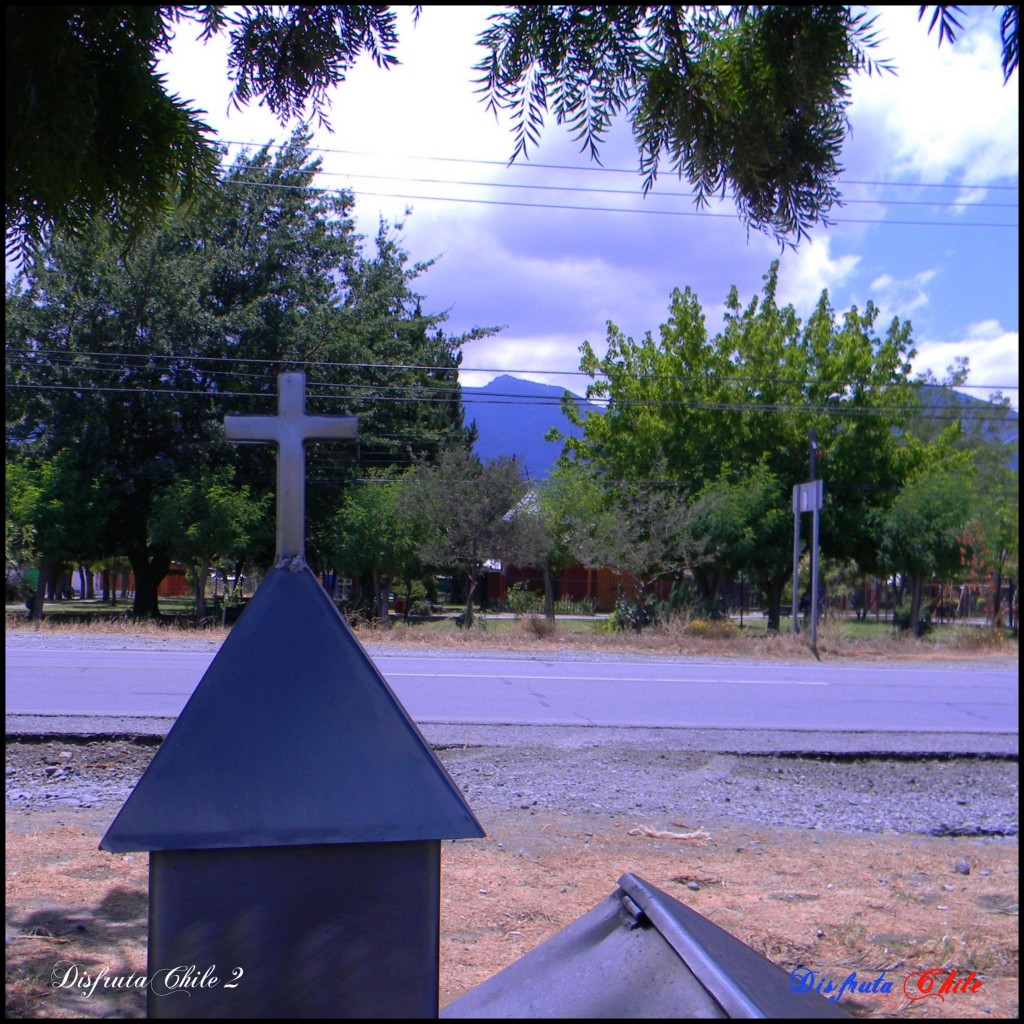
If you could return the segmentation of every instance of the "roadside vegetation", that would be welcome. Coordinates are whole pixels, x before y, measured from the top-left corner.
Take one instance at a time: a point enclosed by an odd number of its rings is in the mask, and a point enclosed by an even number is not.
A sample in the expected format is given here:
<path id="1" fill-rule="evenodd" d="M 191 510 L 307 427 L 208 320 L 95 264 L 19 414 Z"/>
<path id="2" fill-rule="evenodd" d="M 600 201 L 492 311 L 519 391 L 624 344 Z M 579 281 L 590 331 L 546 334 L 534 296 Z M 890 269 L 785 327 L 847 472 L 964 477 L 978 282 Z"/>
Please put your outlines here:
<path id="1" fill-rule="evenodd" d="M 814 658 L 806 626 L 799 635 L 769 630 L 766 617 L 761 612 L 714 619 L 679 615 L 643 630 L 622 630 L 609 615 L 562 615 L 553 623 L 537 612 L 522 614 L 477 612 L 472 628 L 457 625 L 462 608 L 442 605 L 434 614 L 408 617 L 390 612 L 387 623 L 354 615 L 347 619 L 362 642 L 469 650 L 572 651 L 666 654 L 735 658 Z M 866 619 L 827 617 L 818 626 L 817 658 L 884 658 L 905 659 L 1018 657 L 1019 641 L 1016 631 L 975 624 L 940 624 L 919 639 L 896 627 L 890 618 Z M 181 599 L 161 600 L 162 620 L 134 621 L 127 605 L 112 610 L 96 602 L 64 602 L 45 605 L 45 618 L 32 621 L 24 608 L 6 607 L 6 630 L 51 634 L 124 635 L 223 641 L 232 627 L 215 622 L 197 629 L 191 602 Z"/>
<path id="2" fill-rule="evenodd" d="M 125 251 L 101 223 L 45 240 L 45 252 L 7 287 L 6 541 L 7 603 L 25 602 L 36 621 L 79 574 L 85 599 L 130 591 L 133 621 L 170 615 L 157 596 L 174 564 L 189 579 L 196 624 L 215 623 L 219 609 L 206 607 L 211 577 L 231 585 L 225 601 L 238 613 L 243 580 L 257 578 L 274 563 L 275 452 L 267 445 L 232 445 L 224 438 L 224 414 L 264 413 L 276 404 L 278 372 L 301 368 L 308 374 L 307 411 L 359 417 L 359 445 L 311 445 L 307 460 L 305 557 L 330 592 L 368 621 L 388 625 L 389 594 L 411 608 L 458 603 L 463 625 L 471 626 L 496 565 L 529 568 L 546 625 L 524 629 L 555 632 L 561 579 L 572 569 L 615 574 L 615 622 L 633 633 L 718 616 L 739 605 L 760 607 L 770 630 L 787 633 L 786 608 L 811 599 L 805 523 L 799 579 L 794 581 L 792 488 L 810 479 L 825 481 L 819 540 L 830 594 L 855 600 L 885 586 L 907 632 L 920 639 L 966 594 L 985 588 L 988 623 L 1014 625 L 1019 549 L 1015 414 L 1006 400 L 961 401 L 953 390 L 969 379 L 966 360 L 951 366 L 944 380 L 912 378 L 913 328 L 908 320 L 881 325 L 874 304 L 837 311 L 825 291 L 806 320 L 777 300 L 779 262 L 768 267 L 760 294 L 742 300 L 734 287 L 726 298 L 723 329 L 709 332 L 703 303 L 688 286 L 672 292 L 665 323 L 636 340 L 609 322 L 605 348 L 581 345 L 588 411 L 567 395 L 562 412 L 578 427 L 551 476 L 533 483 L 513 459 L 480 460 L 473 452 L 475 424 L 465 423 L 459 380 L 463 346 L 491 328 L 448 337 L 413 286 L 428 264 L 412 264 L 388 225 L 370 243 L 355 235 L 351 194 L 307 194 L 318 172 L 307 131 L 298 130 L 286 146 L 243 155 L 224 171 L 224 185 L 193 207 L 180 207 Z"/>

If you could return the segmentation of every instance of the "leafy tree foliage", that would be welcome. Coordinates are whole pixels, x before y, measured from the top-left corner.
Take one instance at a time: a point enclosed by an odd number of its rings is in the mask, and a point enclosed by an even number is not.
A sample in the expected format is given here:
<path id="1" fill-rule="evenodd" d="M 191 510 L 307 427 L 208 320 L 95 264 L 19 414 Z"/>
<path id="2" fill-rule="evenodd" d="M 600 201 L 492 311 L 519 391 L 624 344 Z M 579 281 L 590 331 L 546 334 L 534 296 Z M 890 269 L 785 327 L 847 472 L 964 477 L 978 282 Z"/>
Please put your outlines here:
<path id="1" fill-rule="evenodd" d="M 154 543 L 168 548 L 185 564 L 194 588 L 197 621 L 202 622 L 207 616 L 205 592 L 210 567 L 234 561 L 243 555 L 262 524 L 266 524 L 267 498 L 254 499 L 247 485 L 239 487 L 234 483 L 233 467 L 224 467 L 172 483 L 155 496 L 152 535 Z"/>
<path id="2" fill-rule="evenodd" d="M 631 120 L 647 189 L 664 161 L 693 184 L 701 201 L 730 190 L 747 224 L 796 242 L 837 203 L 838 156 L 847 131 L 848 80 L 854 72 L 890 69 L 870 56 L 876 41 L 871 20 L 840 6 L 573 6 L 521 5 L 497 14 L 479 41 L 489 52 L 478 66 L 487 103 L 514 112 L 517 156 L 535 144 L 546 109 L 567 125 L 594 158 L 610 122 L 622 112 Z M 365 5 L 235 6 L 11 6 L 5 8 L 6 144 L 5 226 L 8 250 L 26 260 L 48 230 L 77 231 L 101 216 L 128 241 L 183 198 L 198 197 L 215 179 L 217 161 L 211 132 L 188 102 L 168 93 L 155 65 L 180 30 L 199 25 L 202 41 L 225 32 L 231 39 L 227 71 L 236 105 L 259 101 L 282 120 L 309 113 L 324 123 L 328 94 L 364 52 L 383 68 L 397 63 L 394 9 Z M 1008 81 L 1018 60 L 1018 6 L 1002 7 L 1003 74 Z M 954 42 L 963 8 L 939 4 L 930 20 L 941 41 Z"/>
<path id="3" fill-rule="evenodd" d="M 135 615 L 157 615 L 156 589 L 173 555 L 167 536 L 152 530 L 159 497 L 171 486 L 228 465 L 238 466 L 237 486 L 248 485 L 257 499 L 274 484 L 274 452 L 267 446 L 230 446 L 223 440 L 224 413 L 272 412 L 276 405 L 278 371 L 316 366 L 308 407 L 313 412 L 362 415 L 360 458 L 382 469 L 436 449 L 440 442 L 470 438 L 462 424 L 457 377 L 462 337 L 448 338 L 438 329 L 443 317 L 424 314 L 412 285 L 426 264 L 414 265 L 383 225 L 370 253 L 353 231 L 350 197 L 306 192 L 319 165 L 310 159 L 307 133 L 300 132 L 274 157 L 268 147 L 240 159 L 194 210 L 180 209 L 162 227 L 143 233 L 127 254 L 101 223 L 78 236 L 52 235 L 38 260 L 7 292 L 8 451 L 45 460 L 72 446 L 84 480 L 109 479 L 110 499 L 102 511 L 105 553 L 126 553 L 136 578 Z M 336 510 L 345 482 L 362 471 L 355 455 L 316 445 L 307 460 L 310 557 L 323 553 L 324 527 Z M 259 551 L 254 536 L 249 555 L 266 564 L 273 551 Z"/>
<path id="4" fill-rule="evenodd" d="M 672 480 L 694 496 L 748 488 L 747 498 L 774 496 L 788 513 L 771 517 L 760 502 L 725 501 L 720 510 L 730 523 L 726 533 L 746 530 L 735 516 L 745 506 L 769 600 L 769 620 L 776 629 L 782 589 L 792 570 L 789 491 L 808 476 L 809 432 L 814 428 L 825 454 L 820 474 L 826 479 L 826 506 L 822 526 L 822 546 L 832 557 L 853 558 L 868 566 L 877 556 L 877 544 L 866 519 L 868 510 L 891 500 L 902 481 L 897 441 L 893 431 L 915 402 L 910 382 L 910 325 L 894 320 L 882 338 L 873 333 L 878 311 L 869 303 L 863 312 L 854 307 L 838 320 L 824 292 L 812 316 L 803 324 L 791 307 L 780 308 L 775 301 L 778 263 L 766 274 L 763 294 L 743 307 L 734 288 L 728 299 L 724 330 L 709 338 L 700 304 L 693 291 L 673 292 L 669 316 L 656 341 L 649 331 L 639 343 L 609 324 L 607 354 L 600 360 L 586 342 L 580 367 L 595 379 L 587 390 L 587 400 L 607 403 L 604 415 L 586 417 L 566 403 L 566 415 L 583 428 L 583 437 L 566 440 L 566 451 L 613 481 Z M 726 527 L 722 519 L 705 535 L 709 538 Z"/>
<path id="5" fill-rule="evenodd" d="M 1002 42 L 1002 56 L 1001 63 L 1004 76 L 1004 83 L 1009 81 L 1019 62 L 1019 16 L 1018 5 L 1004 5 L 1000 17 L 1000 30 Z M 957 19 L 965 13 L 962 7 L 955 5 L 922 5 L 919 9 L 919 20 L 924 18 L 929 9 L 933 11 L 928 30 L 930 34 L 938 25 L 938 36 L 940 46 L 944 40 L 953 45 L 957 33 L 963 28 Z"/>
<path id="6" fill-rule="evenodd" d="M 615 115 L 626 112 L 637 144 L 646 191 L 653 185 L 663 158 L 696 188 L 699 205 L 729 188 L 745 221 L 782 239 L 801 239 L 838 199 L 839 157 L 847 128 L 848 80 L 853 71 L 874 67 L 867 54 L 874 41 L 869 20 L 840 6 L 782 6 L 752 7 L 672 6 L 562 7 L 531 5 L 512 8 L 496 16 L 481 41 L 491 52 L 478 67 L 490 107 L 511 110 L 516 120 L 516 156 L 537 143 L 545 109 L 549 108 L 595 158 L 602 138 Z"/>
<path id="7" fill-rule="evenodd" d="M 930 372 L 920 376 L 916 385 L 922 404 L 906 424 L 909 436 L 949 458 L 953 452 L 959 453 L 961 469 L 974 475 L 973 518 L 970 533 L 970 563 L 964 567 L 973 578 L 992 583 L 994 625 L 1000 618 L 1004 580 L 1009 579 L 1013 588 L 1017 586 L 1019 573 L 1019 485 L 1017 424 L 1008 400 L 998 393 L 986 401 L 966 397 L 952 389 L 965 386 L 971 372 L 967 357 L 957 357 L 940 382 Z M 913 443 L 910 450 L 915 451 L 913 470 L 940 457 Z"/>
<path id="8" fill-rule="evenodd" d="M 8 463 L 6 483 L 12 489 L 7 498 L 7 516 L 8 558 L 30 559 L 33 554 L 40 551 L 39 577 L 30 614 L 32 620 L 41 618 L 44 595 L 63 577 L 66 567 L 90 562 L 102 553 L 100 526 L 102 512 L 109 500 L 110 474 L 90 475 L 73 448 L 63 450 L 47 460 L 17 460 Z M 12 549 L 11 540 L 18 546 Z"/>
<path id="9" fill-rule="evenodd" d="M 35 553 L 35 511 L 38 498 L 39 482 L 30 465 L 23 461 L 8 459 L 5 463 L 5 567 L 9 577 L 31 561 Z"/>
<path id="10" fill-rule="evenodd" d="M 687 564 L 698 583 L 698 591 L 706 598 L 724 599 L 725 587 L 742 572 L 753 585 L 767 590 L 772 586 L 779 564 L 792 555 L 792 517 L 789 490 L 764 464 L 755 464 L 749 471 L 738 476 L 726 474 L 708 485 L 696 496 L 690 539 L 691 549 Z"/>
<path id="11" fill-rule="evenodd" d="M 521 467 L 517 460 L 504 458 L 483 462 L 464 448 L 453 448 L 441 453 L 435 464 L 421 464 L 405 476 L 398 498 L 399 513 L 417 526 L 421 539 L 417 545 L 417 553 L 423 562 L 436 568 L 452 570 L 465 577 L 467 585 L 467 598 L 463 622 L 468 626 L 472 624 L 474 594 L 488 561 L 506 560 L 514 564 L 527 564 L 538 548 L 536 536 L 537 520 L 523 505 L 529 489 Z"/>
<path id="12" fill-rule="evenodd" d="M 400 513 L 398 503 L 400 484 L 399 479 L 376 476 L 350 488 L 333 522 L 335 540 L 334 555 L 335 564 L 354 576 L 368 576 L 371 580 L 374 617 L 382 623 L 388 623 L 388 595 L 392 580 L 412 578 L 421 567 L 417 554 L 417 536 L 414 522 Z"/>
<path id="13" fill-rule="evenodd" d="M 966 561 L 965 538 L 971 520 L 973 489 L 969 475 L 952 469 L 940 469 L 913 477 L 900 492 L 893 503 L 879 519 L 883 555 L 890 565 L 907 575 L 911 597 L 910 628 L 914 636 L 921 635 L 921 609 L 923 584 L 936 575 L 944 579 L 960 570 Z"/>
<path id="14" fill-rule="evenodd" d="M 170 50 L 176 26 L 197 21 L 204 40 L 226 30 L 231 41 L 228 72 L 235 85 L 233 97 L 238 105 L 259 99 L 285 122 L 310 102 L 315 113 L 322 112 L 327 89 L 341 81 L 360 53 L 367 52 L 380 65 L 394 64 L 394 13 L 387 8 L 361 5 L 253 6 L 11 6 L 5 7 L 6 135 L 7 163 L 5 225 L 8 249 L 24 258 L 51 228 L 78 231 L 100 215 L 128 239 L 134 237 L 181 198 L 196 198 L 214 182 L 218 162 L 209 129 L 186 102 L 168 93 L 155 65 L 159 55 Z"/>
<path id="15" fill-rule="evenodd" d="M 550 622 L 555 620 L 555 579 L 563 571 L 574 564 L 596 569 L 610 564 L 617 524 L 604 487 L 596 475 L 578 463 L 563 463 L 537 486 L 534 513 L 539 517 L 544 528 L 537 535 L 540 548 L 532 564 L 539 565 L 543 572 L 545 615 Z"/>

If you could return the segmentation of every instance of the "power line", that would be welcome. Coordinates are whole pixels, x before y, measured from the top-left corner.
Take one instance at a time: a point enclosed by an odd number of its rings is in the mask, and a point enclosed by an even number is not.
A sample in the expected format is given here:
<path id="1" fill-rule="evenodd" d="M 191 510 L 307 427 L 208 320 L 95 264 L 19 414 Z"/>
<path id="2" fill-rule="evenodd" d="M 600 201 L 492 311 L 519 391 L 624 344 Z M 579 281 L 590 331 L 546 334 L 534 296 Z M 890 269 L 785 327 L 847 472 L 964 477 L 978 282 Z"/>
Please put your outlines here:
<path id="1" fill-rule="evenodd" d="M 431 201 L 515 208 L 584 212 L 637 214 L 648 216 L 689 217 L 703 219 L 735 219 L 735 214 L 730 212 L 716 213 L 711 211 L 689 210 L 670 210 L 576 205 L 503 200 L 493 200 L 462 197 L 419 195 L 394 192 L 381 192 L 361 190 L 357 195 L 420 201 Z M 1018 229 L 1020 224 L 994 222 L 990 223 L 954 220 L 939 222 L 837 217 L 828 219 L 830 224 L 860 224 L 914 227 L 1001 228 Z M 344 195 L 345 190 L 329 189 L 316 186 L 303 186 L 226 180 L 221 184 L 246 187 L 304 191 L 340 196 Z"/>
<path id="2" fill-rule="evenodd" d="M 601 174 L 627 174 L 635 176 L 639 173 L 636 169 L 606 167 L 602 165 L 571 165 L 549 164 L 530 161 L 519 163 L 486 159 L 404 154 L 397 157 L 386 155 L 388 159 L 406 159 L 418 161 L 482 165 L 509 168 L 561 170 L 591 172 Z M 958 189 L 986 189 L 1000 191 L 1019 191 L 1019 186 L 986 184 L 875 181 L 851 179 L 840 179 L 840 184 L 876 187 Z M 382 158 L 382 154 L 366 151 L 340 149 L 318 146 L 306 146 L 311 153 L 329 153 L 341 155 Z M 289 144 L 246 142 L 238 140 L 221 140 L 226 145 L 236 145 L 261 149 L 287 149 Z"/>
<path id="3" fill-rule="evenodd" d="M 529 368 L 504 368 L 439 366 L 435 364 L 358 362 L 318 360 L 253 358 L 242 356 L 216 356 L 151 353 L 126 353 L 107 351 L 28 348 L 7 350 L 7 358 L 19 358 L 27 364 L 36 356 L 56 357 L 70 365 L 85 366 L 80 357 L 116 360 L 111 369 L 124 370 L 124 360 L 150 361 L 155 360 L 195 363 L 203 362 L 298 367 L 313 369 L 355 369 L 473 373 L 488 373 L 587 377 L 593 380 L 595 376 L 585 370 L 544 370 Z M 813 384 L 843 387 L 866 383 L 856 379 L 827 379 L 807 377 L 763 377 L 751 375 L 717 376 L 718 381 L 734 383 L 767 384 Z M 704 378 L 700 375 L 645 373 L 632 375 L 635 380 L 684 381 Z M 1019 390 L 1017 384 L 959 384 L 956 389 L 1005 390 Z M 203 371 L 209 375 L 251 376 L 271 383 L 275 374 L 252 374 L 236 371 Z M 905 385 L 923 388 L 945 388 L 949 385 L 906 380 Z M 350 385 L 325 382 L 324 387 L 344 387 Z M 357 384 L 353 386 L 375 386 Z"/>
<path id="4" fill-rule="evenodd" d="M 319 170 L 317 177 L 354 178 L 362 180 L 408 182 L 412 184 L 446 185 L 495 189 L 509 189 L 571 193 L 583 195 L 618 195 L 637 196 L 636 190 L 608 188 L 511 183 L 371 174 L 356 172 L 330 172 Z M 965 201 L 933 200 L 893 200 L 844 198 L 839 205 L 903 206 L 952 207 L 979 209 L 1018 209 L 1018 203 L 974 203 Z M 662 191 L 658 193 L 658 197 L 695 199 L 698 194 L 691 192 Z M 232 171 L 250 171 L 273 170 L 248 164 L 233 164 L 222 169 Z M 355 193 L 378 195 L 382 193 L 366 193 L 353 188 Z M 252 182 L 252 184 L 275 184 L 266 182 Z M 282 186 L 287 187 L 302 188 L 307 186 Z"/>
<path id="5" fill-rule="evenodd" d="M 799 404 L 793 401 L 777 402 L 712 402 L 693 400 L 646 400 L 598 399 L 589 403 L 601 409 L 654 408 L 677 408 L 707 411 L 808 414 L 830 415 L 839 418 L 881 418 L 890 419 L 929 413 L 934 420 L 991 422 L 992 416 L 968 411 L 951 412 L 947 406 L 924 407 L 903 406 L 883 407 L 854 406 L 849 403 L 827 404 Z M 273 393 L 194 390 L 174 388 L 137 388 L 94 385 L 22 384 L 6 384 L 7 389 L 42 391 L 71 391 L 84 397 L 91 392 L 155 396 L 198 396 L 208 398 L 274 398 Z M 405 397 L 384 395 L 372 399 L 378 404 L 448 404 L 450 399 L 411 396 Z M 541 405 L 557 408 L 555 401 L 541 399 L 523 400 L 521 396 L 509 396 L 505 400 L 483 403 L 508 406 Z"/>

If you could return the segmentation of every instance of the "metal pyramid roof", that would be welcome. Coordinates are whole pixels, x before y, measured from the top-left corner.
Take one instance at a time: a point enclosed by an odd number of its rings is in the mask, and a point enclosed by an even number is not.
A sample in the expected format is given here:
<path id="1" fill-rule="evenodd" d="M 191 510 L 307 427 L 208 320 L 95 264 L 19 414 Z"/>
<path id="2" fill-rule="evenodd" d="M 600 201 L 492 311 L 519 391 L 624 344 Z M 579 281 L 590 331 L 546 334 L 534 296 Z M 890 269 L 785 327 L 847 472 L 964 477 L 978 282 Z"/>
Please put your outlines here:
<path id="1" fill-rule="evenodd" d="M 220 650 L 151 763 L 102 840 L 101 848 L 115 852 L 404 841 L 481 837 L 484 833 L 458 788 L 308 567 L 302 562 L 298 568 L 280 567 L 270 571 Z"/>
<path id="2" fill-rule="evenodd" d="M 850 1014 L 817 991 L 794 991 L 790 974 L 702 915 L 636 875 L 625 874 L 612 895 L 554 936 L 443 1009 L 442 1019 L 696 1019 L 705 1018 L 766 1019 L 850 1019 Z"/>

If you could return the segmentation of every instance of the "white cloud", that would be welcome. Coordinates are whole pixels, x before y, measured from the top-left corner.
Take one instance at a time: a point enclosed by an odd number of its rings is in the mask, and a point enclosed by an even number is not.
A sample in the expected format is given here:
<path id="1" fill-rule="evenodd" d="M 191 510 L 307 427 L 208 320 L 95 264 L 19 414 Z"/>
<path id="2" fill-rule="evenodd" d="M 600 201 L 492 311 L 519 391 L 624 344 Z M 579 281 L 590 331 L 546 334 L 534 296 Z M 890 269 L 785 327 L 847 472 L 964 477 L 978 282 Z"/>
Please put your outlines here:
<path id="1" fill-rule="evenodd" d="M 625 195 L 574 193 L 523 193 L 491 188 L 492 183 L 640 189 L 636 174 L 594 173 L 565 129 L 551 123 L 530 163 L 505 167 L 514 140 L 506 122 L 496 122 L 474 92 L 472 66 L 482 53 L 472 44 L 488 8 L 426 7 L 418 26 L 401 10 L 400 67 L 384 72 L 363 59 L 333 95 L 333 135 L 318 132 L 316 144 L 341 152 L 324 154 L 327 186 L 353 184 L 360 230 L 372 235 L 379 211 L 389 220 L 414 207 L 403 234 L 414 259 L 444 258 L 417 283 L 429 310 L 451 308 L 451 333 L 461 333 L 474 325 L 504 325 L 504 331 L 465 348 L 465 365 L 510 370 L 572 370 L 578 365 L 578 347 L 585 338 L 603 353 L 606 319 L 637 339 L 647 330 L 658 331 L 673 287 L 693 286 L 706 311 L 709 332 L 720 329 L 716 319 L 731 283 L 746 304 L 773 258 L 780 257 L 779 302 L 792 303 L 805 318 L 827 288 L 835 307 L 872 298 L 888 318 L 924 308 L 920 347 L 940 377 L 955 355 L 969 355 L 975 381 L 1005 384 L 1016 380 L 1016 253 L 1003 241 L 1013 233 L 992 235 L 964 227 L 986 205 L 1007 193 L 967 188 L 1017 173 L 1017 75 L 1006 88 L 999 67 L 998 17 L 989 8 L 967 8 L 959 40 L 939 47 L 914 7 L 879 7 L 880 55 L 895 59 L 900 76 L 855 76 L 850 117 L 853 131 L 843 154 L 847 178 L 950 183 L 957 188 L 897 191 L 870 185 L 843 184 L 850 206 L 833 212 L 840 223 L 779 257 L 778 246 L 755 232 L 748 236 L 738 219 L 567 212 L 508 205 L 512 201 L 624 207 L 634 202 Z M 223 55 L 212 45 L 183 52 L 174 87 L 206 104 L 224 139 L 281 139 L 285 132 L 262 108 L 252 107 L 228 118 Z M 475 205 L 384 197 L 381 192 L 416 192 L 410 177 L 485 182 L 485 186 L 449 185 L 443 193 L 460 199 L 485 198 L 505 205 Z M 937 195 L 973 205 L 958 208 L 953 230 L 928 233 L 891 222 L 911 221 L 935 213 L 930 208 Z M 605 168 L 631 168 L 637 163 L 628 126 L 617 125 L 602 154 Z M 688 189 L 666 173 L 641 207 L 692 210 L 689 200 L 670 195 Z M 928 200 L 930 213 L 888 202 Z M 492 165 L 448 163 L 448 157 L 495 161 Z M 442 185 L 421 182 L 421 195 L 442 194 Z M 403 176 L 406 179 L 373 182 L 356 174 Z M 542 169 L 540 165 L 571 164 L 575 171 Z"/>
<path id="2" fill-rule="evenodd" d="M 982 384 L 993 391 L 1003 389 L 1014 408 L 1018 408 L 1019 362 L 1019 331 L 1006 329 L 996 320 L 987 320 L 969 325 L 959 340 L 924 339 L 917 344 L 918 354 L 914 361 L 914 370 L 919 373 L 929 369 L 939 380 L 945 376 L 947 367 L 952 366 L 956 358 L 965 357 L 969 360 L 970 374 L 967 383 L 973 387 L 968 392 L 976 397 L 985 397 L 989 392 L 975 389 Z"/>
<path id="3" fill-rule="evenodd" d="M 891 58 L 898 67 L 898 75 L 857 76 L 852 85 L 851 119 L 855 130 L 860 123 L 871 123 L 871 132 L 883 131 L 887 143 L 872 148 L 885 165 L 876 168 L 876 173 L 908 177 L 923 182 L 959 181 L 967 184 L 988 183 L 1018 173 L 1018 73 L 1004 87 L 1000 64 L 1001 57 L 997 14 L 987 7 L 967 7 L 961 19 L 963 28 L 954 45 L 939 44 L 936 32 L 927 33 L 928 18 L 918 21 L 916 5 L 878 7 L 878 28 L 885 39 L 877 53 Z"/>
<path id="4" fill-rule="evenodd" d="M 834 258 L 830 255 L 831 237 L 819 234 L 812 242 L 805 243 L 795 252 L 788 252 L 781 258 L 778 297 L 781 303 L 791 303 L 800 314 L 807 315 L 817 303 L 823 290 L 833 290 L 847 283 L 860 261 L 860 256 L 850 254 Z"/>
<path id="5" fill-rule="evenodd" d="M 884 273 L 873 280 L 869 286 L 874 303 L 884 315 L 880 318 L 885 322 L 896 316 L 902 319 L 908 319 L 911 313 L 928 305 L 930 300 L 926 287 L 940 274 L 936 268 L 929 268 L 900 279 L 888 273 Z"/>

